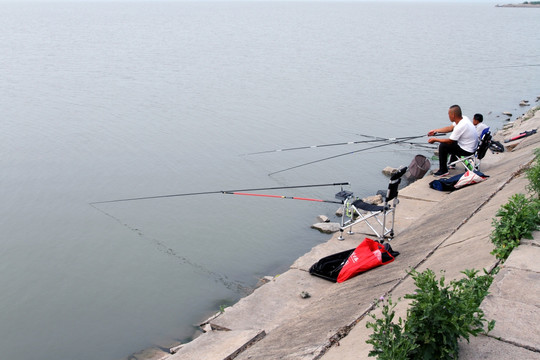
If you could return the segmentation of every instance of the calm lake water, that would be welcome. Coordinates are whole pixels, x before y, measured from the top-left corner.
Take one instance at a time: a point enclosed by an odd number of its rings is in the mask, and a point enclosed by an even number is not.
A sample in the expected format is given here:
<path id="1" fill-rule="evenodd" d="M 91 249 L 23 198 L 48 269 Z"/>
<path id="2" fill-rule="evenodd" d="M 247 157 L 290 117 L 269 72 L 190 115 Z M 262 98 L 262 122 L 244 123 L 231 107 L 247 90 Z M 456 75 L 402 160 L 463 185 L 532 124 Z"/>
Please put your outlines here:
<path id="1" fill-rule="evenodd" d="M 0 126 L 1 200 L 0 205 L 0 357 L 6 359 L 119 359 L 152 345 L 166 346 L 194 335 L 194 324 L 252 291 L 261 276 L 283 273 L 296 258 L 330 237 L 309 229 L 319 213 L 333 217 L 336 205 L 216 194 L 90 205 L 101 200 L 207 191 L 347 182 L 357 196 L 371 195 L 388 183 L 379 171 L 386 166 L 408 165 L 419 149 L 401 146 L 384 147 L 341 157 L 268 176 L 270 172 L 363 148 L 353 145 L 246 156 L 240 154 L 289 147 L 364 140 L 363 134 L 385 137 L 416 136 L 448 123 L 447 108 L 457 102 L 468 116 L 480 111 L 493 129 L 503 126 L 502 112 L 524 113 L 518 105 L 523 98 L 533 102 L 540 93 L 540 26 L 538 9 L 495 8 L 492 4 L 439 3 L 303 2 L 155 2 L 0 2 Z M 321 187 L 272 191 L 267 194 L 333 199 L 338 187 Z"/>

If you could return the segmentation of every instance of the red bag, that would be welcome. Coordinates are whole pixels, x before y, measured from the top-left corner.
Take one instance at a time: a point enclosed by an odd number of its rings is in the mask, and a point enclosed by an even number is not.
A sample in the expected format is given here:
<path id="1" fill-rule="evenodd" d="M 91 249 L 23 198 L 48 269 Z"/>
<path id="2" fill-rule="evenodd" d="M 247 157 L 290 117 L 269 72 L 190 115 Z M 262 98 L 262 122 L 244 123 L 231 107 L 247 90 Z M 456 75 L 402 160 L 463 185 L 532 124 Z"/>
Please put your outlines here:
<path id="1" fill-rule="evenodd" d="M 363 242 L 359 244 L 357 248 L 352 252 L 347 261 L 341 270 L 337 278 L 337 282 L 340 283 L 360 273 L 381 265 L 384 265 L 394 261 L 394 257 L 388 252 L 382 244 L 368 238 L 365 238 Z"/>

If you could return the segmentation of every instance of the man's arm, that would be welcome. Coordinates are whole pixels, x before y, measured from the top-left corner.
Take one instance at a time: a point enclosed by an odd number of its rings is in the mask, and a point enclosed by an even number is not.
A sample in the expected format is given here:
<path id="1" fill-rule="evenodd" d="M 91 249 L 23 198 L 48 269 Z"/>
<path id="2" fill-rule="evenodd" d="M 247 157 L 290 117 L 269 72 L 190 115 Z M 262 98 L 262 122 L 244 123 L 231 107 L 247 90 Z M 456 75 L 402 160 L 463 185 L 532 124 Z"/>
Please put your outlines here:
<path id="1" fill-rule="evenodd" d="M 436 134 L 434 133 L 448 133 L 453 131 L 454 127 L 453 125 L 450 125 L 442 128 L 431 130 L 428 132 L 428 136 L 432 136 Z"/>
<path id="2" fill-rule="evenodd" d="M 435 142 L 451 144 L 452 143 L 456 141 L 449 139 L 451 138 L 435 138 L 433 137 L 428 139 L 428 143 L 435 143 Z"/>

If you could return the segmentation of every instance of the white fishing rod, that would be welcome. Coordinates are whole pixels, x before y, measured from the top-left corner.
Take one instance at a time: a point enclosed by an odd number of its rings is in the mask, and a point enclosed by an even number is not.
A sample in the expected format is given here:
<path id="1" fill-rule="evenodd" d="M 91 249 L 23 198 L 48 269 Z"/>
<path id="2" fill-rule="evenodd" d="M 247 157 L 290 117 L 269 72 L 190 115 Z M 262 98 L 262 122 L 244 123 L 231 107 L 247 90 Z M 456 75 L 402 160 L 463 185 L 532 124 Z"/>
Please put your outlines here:
<path id="1" fill-rule="evenodd" d="M 324 161 L 332 159 L 365 151 L 390 145 L 402 143 L 410 140 L 427 136 L 427 134 L 422 135 L 401 138 L 397 138 L 386 143 L 373 146 L 357 150 L 328 157 L 321 159 L 316 160 L 301 164 L 277 171 L 268 174 L 269 176 L 290 170 L 305 166 Z"/>
<path id="2" fill-rule="evenodd" d="M 330 147 L 339 146 L 359 144 L 373 143 L 384 142 L 389 142 L 399 140 L 405 141 L 411 139 L 411 137 L 385 138 L 360 134 L 356 134 L 361 136 L 374 138 L 371 140 L 367 140 L 353 141 L 333 143 L 313 145 L 301 146 L 285 148 L 269 150 L 247 153 L 239 155 L 242 156 L 247 156 L 264 154 L 280 152 L 292 151 L 309 149 Z M 411 142 L 404 142 L 404 144 L 408 144 L 418 146 L 423 146 L 425 145 L 417 143 Z"/>

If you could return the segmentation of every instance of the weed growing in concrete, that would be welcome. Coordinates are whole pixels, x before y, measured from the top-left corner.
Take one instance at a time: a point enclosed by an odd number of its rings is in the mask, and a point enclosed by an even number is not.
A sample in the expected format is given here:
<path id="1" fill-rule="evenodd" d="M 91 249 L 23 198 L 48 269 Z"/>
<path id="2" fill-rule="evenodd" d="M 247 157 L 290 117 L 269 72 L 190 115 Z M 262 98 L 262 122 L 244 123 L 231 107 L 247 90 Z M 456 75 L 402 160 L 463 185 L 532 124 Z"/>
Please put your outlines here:
<path id="1" fill-rule="evenodd" d="M 478 270 L 464 270 L 465 277 L 459 280 L 451 281 L 449 285 L 445 285 L 444 274 L 438 281 L 432 270 L 429 269 L 421 273 L 413 270 L 410 273 L 414 280 L 417 288 L 414 294 L 408 294 L 404 298 L 413 300 L 407 312 L 407 318 L 405 322 L 400 318 L 397 323 L 393 323 L 395 306 L 389 301 L 383 307 L 383 319 L 378 319 L 373 315 L 374 323 L 368 322 L 367 327 L 371 327 L 374 331 L 367 343 L 373 345 L 373 350 L 368 354 L 379 359 L 458 359 L 458 338 L 469 340 L 470 335 L 476 336 L 484 331 L 484 326 L 487 322 L 488 333 L 493 329 L 495 322 L 486 320 L 480 305 L 487 293 L 493 278 L 489 273 L 478 277 Z"/>
<path id="2" fill-rule="evenodd" d="M 501 206 L 492 222 L 494 229 L 490 237 L 495 248 L 491 253 L 499 259 L 503 260 L 507 259 L 513 249 L 520 245 L 521 238 L 532 238 L 532 232 L 538 229 L 540 224 L 540 148 L 534 149 L 535 157 L 532 165 L 525 170 L 525 175 L 529 181 L 527 188 L 531 197 L 527 197 L 523 194 L 514 194 L 507 203 Z"/>
<path id="3" fill-rule="evenodd" d="M 413 359 L 453 359 L 458 358 L 458 339 L 463 338 L 468 341 L 470 335 L 476 336 L 485 331 L 483 326 L 487 321 L 480 307 L 481 302 L 488 293 L 493 277 L 488 274 L 477 276 L 478 270 L 464 270 L 465 278 L 451 281 L 449 285 L 444 285 L 445 278 L 443 274 L 438 281 L 433 271 L 429 269 L 420 274 L 414 270 L 410 273 L 418 288 L 415 294 L 406 295 L 405 298 L 414 300 L 408 312 L 406 327 L 408 331 L 417 334 L 416 343 L 420 346 L 410 354 Z M 488 323 L 488 332 L 494 328 L 494 320 Z"/>
<path id="4" fill-rule="evenodd" d="M 412 335 L 405 332 L 403 320 L 400 317 L 396 323 L 392 322 L 395 316 L 394 305 L 390 297 L 383 303 L 382 310 L 382 318 L 377 319 L 375 315 L 370 316 L 376 321 L 365 324 L 369 328 L 373 328 L 373 333 L 365 343 L 373 345 L 373 350 L 369 352 L 369 356 L 374 356 L 381 360 L 407 360 L 410 352 L 414 350 L 417 346 Z"/>
<path id="5" fill-rule="evenodd" d="M 540 199 L 540 148 L 534 149 L 535 155 L 535 159 L 533 165 L 528 168 L 525 172 L 526 176 L 529 181 L 527 188 L 530 194 L 537 199 Z"/>
<path id="6" fill-rule="evenodd" d="M 496 247 L 491 253 L 499 259 L 504 260 L 510 255 L 511 251 L 519 245 L 522 238 L 526 238 L 531 239 L 533 231 L 537 230 L 540 223 L 540 201 L 537 199 L 529 199 L 523 194 L 514 194 L 506 204 L 503 204 L 496 214 L 497 218 L 493 219 L 492 223 L 494 229 L 490 237 L 492 242 Z"/>

